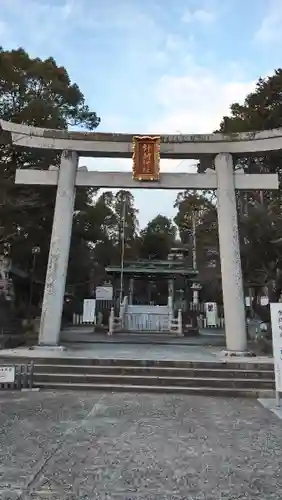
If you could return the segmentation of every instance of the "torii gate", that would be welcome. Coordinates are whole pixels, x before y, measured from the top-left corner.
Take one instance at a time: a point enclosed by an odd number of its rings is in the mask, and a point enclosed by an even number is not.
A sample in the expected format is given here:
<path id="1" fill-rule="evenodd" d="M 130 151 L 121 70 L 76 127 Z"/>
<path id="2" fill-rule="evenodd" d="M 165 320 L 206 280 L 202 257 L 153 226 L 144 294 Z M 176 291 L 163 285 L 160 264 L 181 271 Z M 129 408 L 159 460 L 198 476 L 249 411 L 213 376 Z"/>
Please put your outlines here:
<path id="1" fill-rule="evenodd" d="M 40 327 L 39 346 L 59 346 L 61 321 L 70 246 L 76 186 L 134 189 L 217 189 L 219 237 L 227 352 L 233 354 L 247 354 L 247 340 L 237 215 L 235 190 L 278 190 L 278 174 L 247 174 L 234 172 L 232 154 L 240 155 L 263 153 L 282 149 L 282 129 L 266 131 L 227 135 L 222 134 L 165 136 L 155 137 L 136 137 L 126 134 L 120 134 L 69 132 L 25 126 L 0 120 L 2 131 L 2 142 L 9 142 L 18 147 L 62 150 L 60 169 L 39 170 L 25 169 L 17 170 L 15 182 L 19 184 L 38 185 L 57 185 L 57 192 Z M 84 168 L 78 169 L 78 156 L 128 158 L 134 156 L 136 169 L 134 179 L 130 172 L 89 172 Z M 210 165 L 213 160 L 216 170 L 201 174 L 177 173 L 159 173 L 159 155 L 163 158 L 180 159 L 197 158 Z M 137 139 L 141 140 L 140 147 L 144 148 L 141 169 Z"/>

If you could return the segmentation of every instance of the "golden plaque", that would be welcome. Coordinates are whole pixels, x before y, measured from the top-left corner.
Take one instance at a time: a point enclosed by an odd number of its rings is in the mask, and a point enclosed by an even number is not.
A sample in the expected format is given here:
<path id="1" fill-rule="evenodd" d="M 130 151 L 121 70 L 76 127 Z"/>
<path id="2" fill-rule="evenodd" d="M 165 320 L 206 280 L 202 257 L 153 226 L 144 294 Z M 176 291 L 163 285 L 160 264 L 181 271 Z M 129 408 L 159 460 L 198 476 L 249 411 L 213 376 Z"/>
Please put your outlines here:
<path id="1" fill-rule="evenodd" d="M 160 176 L 160 137 L 140 136 L 133 136 L 133 179 L 140 181 L 158 181 Z"/>

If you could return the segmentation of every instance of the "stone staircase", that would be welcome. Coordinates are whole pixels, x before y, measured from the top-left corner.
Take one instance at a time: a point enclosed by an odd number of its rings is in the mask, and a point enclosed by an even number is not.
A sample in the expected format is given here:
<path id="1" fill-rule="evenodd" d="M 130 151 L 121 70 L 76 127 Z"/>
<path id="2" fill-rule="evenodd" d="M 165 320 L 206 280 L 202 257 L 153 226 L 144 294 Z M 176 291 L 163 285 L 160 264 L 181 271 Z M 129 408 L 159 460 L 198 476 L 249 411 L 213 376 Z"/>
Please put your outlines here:
<path id="1" fill-rule="evenodd" d="M 240 362 L 192 361 L 168 361 L 105 359 L 67 358 L 63 356 L 59 358 L 46 358 L 34 359 L 34 386 L 42 389 L 119 391 L 150 392 L 159 392 L 193 394 L 216 396 L 244 396 L 263 397 L 274 396 L 274 371 L 272 363 Z M 26 362 L 27 358 L 14 360 L 20 363 Z M 5 359 L 4 363 L 9 364 L 9 360 Z"/>

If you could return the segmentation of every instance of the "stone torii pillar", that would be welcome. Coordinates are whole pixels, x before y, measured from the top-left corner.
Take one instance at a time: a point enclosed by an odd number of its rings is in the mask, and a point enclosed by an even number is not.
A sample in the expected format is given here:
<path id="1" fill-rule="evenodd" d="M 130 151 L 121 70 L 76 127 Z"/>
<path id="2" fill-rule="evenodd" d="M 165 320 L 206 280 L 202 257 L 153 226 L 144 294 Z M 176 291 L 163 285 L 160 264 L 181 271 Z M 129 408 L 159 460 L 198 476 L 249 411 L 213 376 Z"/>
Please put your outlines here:
<path id="1" fill-rule="evenodd" d="M 228 327 L 226 342 L 228 351 L 239 354 L 247 351 L 246 319 L 245 314 L 244 296 L 238 227 L 237 210 L 233 169 L 233 160 L 231 155 L 227 153 L 221 153 L 216 156 L 215 161 L 215 165 L 217 176 L 217 202 L 218 226 L 221 266 L 222 285 L 225 323 Z"/>
<path id="2" fill-rule="evenodd" d="M 76 152 L 70 151 L 62 151 L 60 169 L 55 173 L 58 175 L 56 200 L 52 232 L 46 277 L 42 309 L 39 336 L 39 346 L 57 346 L 59 341 L 59 336 L 61 328 L 61 322 L 69 255 L 72 228 L 75 197 L 75 185 L 78 163 L 78 156 Z"/>
<path id="3" fill-rule="evenodd" d="M 278 189 L 278 176 L 274 174 L 248 174 L 234 172 L 232 155 L 228 153 L 218 153 L 215 157 L 215 171 L 211 170 L 200 174 L 178 173 L 162 173 L 158 183 L 149 181 L 139 183 L 132 179 L 131 172 L 89 172 L 77 168 L 78 161 L 76 152 L 63 151 L 62 156 L 60 171 L 44 171 L 28 169 L 21 169 L 16 171 L 16 183 L 34 185 L 57 185 L 57 194 L 44 297 L 39 340 L 41 346 L 54 346 L 59 345 L 61 317 L 70 243 L 75 193 L 75 186 L 115 189 L 134 189 L 138 188 L 149 189 L 217 189 L 218 203 L 218 216 L 220 251 L 225 319 L 226 341 L 227 352 L 233 354 L 247 354 L 247 340 L 240 254 L 235 190 L 271 190 Z"/>

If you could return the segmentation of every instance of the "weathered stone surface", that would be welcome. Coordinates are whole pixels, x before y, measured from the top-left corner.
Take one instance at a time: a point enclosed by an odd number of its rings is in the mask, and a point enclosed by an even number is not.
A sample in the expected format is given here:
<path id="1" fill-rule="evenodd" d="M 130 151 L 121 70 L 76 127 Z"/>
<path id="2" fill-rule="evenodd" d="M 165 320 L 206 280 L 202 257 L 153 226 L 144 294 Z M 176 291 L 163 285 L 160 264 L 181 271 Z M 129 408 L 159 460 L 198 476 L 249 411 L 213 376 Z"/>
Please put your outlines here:
<path id="1" fill-rule="evenodd" d="M 252 400 L 154 395 L 80 393 L 76 392 L 62 393 L 43 392 L 39 393 L 0 393 L 0 500 L 95 500 L 177 500 L 258 499 L 277 500 L 281 498 L 282 437 L 280 420 Z"/>
<path id="2" fill-rule="evenodd" d="M 9 133 L 10 138 L 11 132 L 25 134 L 34 136 L 51 138 L 76 140 L 126 142 L 131 142 L 136 134 L 92 132 L 72 131 L 34 127 L 0 120 L 0 135 L 3 136 Z M 258 131 L 248 131 L 239 133 L 221 134 L 223 133 L 203 134 L 170 134 L 168 135 L 160 134 L 160 136 L 162 142 L 173 143 L 200 142 L 216 141 L 220 142 L 225 141 L 250 141 L 262 139 L 269 139 L 282 136 L 282 128 L 277 129 Z M 154 137 L 159 135 L 158 133 L 149 136 Z"/>

